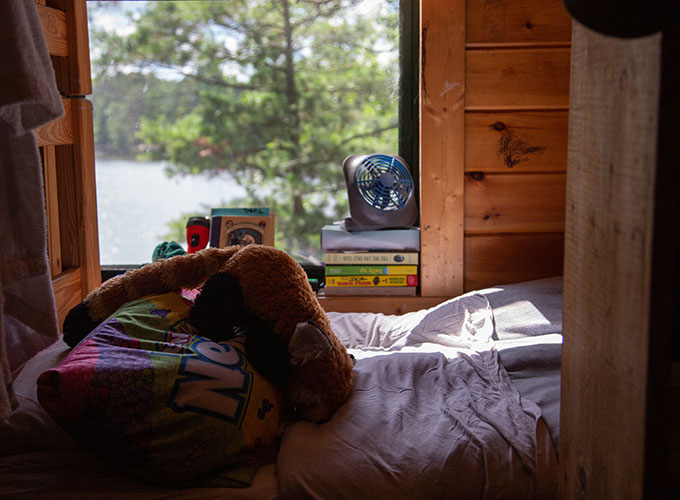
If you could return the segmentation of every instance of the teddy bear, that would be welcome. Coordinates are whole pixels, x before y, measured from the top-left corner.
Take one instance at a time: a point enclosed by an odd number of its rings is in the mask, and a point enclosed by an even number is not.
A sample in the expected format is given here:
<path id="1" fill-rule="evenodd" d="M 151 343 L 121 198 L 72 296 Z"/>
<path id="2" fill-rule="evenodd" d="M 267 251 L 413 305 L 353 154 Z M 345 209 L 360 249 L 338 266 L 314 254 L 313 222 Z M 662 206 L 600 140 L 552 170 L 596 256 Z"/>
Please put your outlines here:
<path id="1" fill-rule="evenodd" d="M 244 247 L 207 248 L 198 252 L 159 260 L 106 281 L 69 312 L 63 324 L 64 342 L 73 347 L 99 324 L 125 303 L 148 295 L 201 287 L 190 314 L 190 322 L 200 335 L 217 342 L 229 339 L 239 330 L 245 331 L 247 357 L 256 369 L 281 391 L 286 402 L 299 418 L 317 422 L 327 420 L 334 411 L 349 398 L 354 380 L 354 361 L 331 328 L 330 321 L 318 301 L 301 266 L 284 251 L 268 246 L 252 244 Z"/>

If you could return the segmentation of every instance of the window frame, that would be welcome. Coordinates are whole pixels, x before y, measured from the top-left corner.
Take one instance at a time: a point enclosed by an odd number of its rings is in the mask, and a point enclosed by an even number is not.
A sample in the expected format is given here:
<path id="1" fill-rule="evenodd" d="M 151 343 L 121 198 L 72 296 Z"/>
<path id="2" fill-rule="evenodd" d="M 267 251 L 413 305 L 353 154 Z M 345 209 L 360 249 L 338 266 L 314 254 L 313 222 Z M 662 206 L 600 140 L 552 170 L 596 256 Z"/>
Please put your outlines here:
<path id="1" fill-rule="evenodd" d="M 421 0 L 399 0 L 399 58 L 400 74 L 399 78 L 398 127 L 398 154 L 408 163 L 414 182 L 414 194 L 417 206 L 420 207 L 420 177 L 419 160 L 420 110 L 419 94 L 420 82 L 419 66 L 420 48 L 420 8 Z M 114 276 L 121 274 L 138 266 L 122 264 L 101 265 L 102 282 Z M 324 276 L 324 266 L 305 263 L 303 266 L 309 277 L 323 282 Z M 161 0 L 146 0 L 150 1 L 163 1 Z M 89 2 L 98 0 L 85 0 Z"/>

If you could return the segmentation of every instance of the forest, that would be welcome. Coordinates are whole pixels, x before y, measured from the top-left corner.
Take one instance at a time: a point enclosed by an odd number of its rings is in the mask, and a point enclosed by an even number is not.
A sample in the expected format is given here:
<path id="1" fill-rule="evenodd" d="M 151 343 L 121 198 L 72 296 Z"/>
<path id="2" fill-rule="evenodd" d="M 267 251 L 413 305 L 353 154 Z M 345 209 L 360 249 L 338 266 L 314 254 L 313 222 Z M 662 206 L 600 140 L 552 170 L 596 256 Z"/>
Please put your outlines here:
<path id="1" fill-rule="evenodd" d="M 88 2 L 95 111 L 95 149 L 101 157 L 167 161 L 167 176 L 229 176 L 247 191 L 247 198 L 239 201 L 241 206 L 269 206 L 277 215 L 276 245 L 299 256 L 318 254 L 320 226 L 345 217 L 349 211 L 341 161 L 350 154 L 379 152 L 395 155 L 398 141 L 399 73 L 399 0 L 220 0 L 216 1 Z M 183 230 L 183 221 L 175 222 L 175 232 Z"/>

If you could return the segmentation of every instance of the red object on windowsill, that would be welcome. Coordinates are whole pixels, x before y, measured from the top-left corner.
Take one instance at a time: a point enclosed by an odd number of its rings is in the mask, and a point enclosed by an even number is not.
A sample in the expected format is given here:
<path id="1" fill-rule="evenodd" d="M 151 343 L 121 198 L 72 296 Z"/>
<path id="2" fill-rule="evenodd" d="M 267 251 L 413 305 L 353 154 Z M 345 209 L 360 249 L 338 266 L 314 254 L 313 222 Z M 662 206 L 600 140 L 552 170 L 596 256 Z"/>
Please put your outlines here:
<path id="1" fill-rule="evenodd" d="M 207 247 L 209 241 L 210 221 L 208 217 L 191 217 L 186 224 L 187 253 L 194 253 Z"/>

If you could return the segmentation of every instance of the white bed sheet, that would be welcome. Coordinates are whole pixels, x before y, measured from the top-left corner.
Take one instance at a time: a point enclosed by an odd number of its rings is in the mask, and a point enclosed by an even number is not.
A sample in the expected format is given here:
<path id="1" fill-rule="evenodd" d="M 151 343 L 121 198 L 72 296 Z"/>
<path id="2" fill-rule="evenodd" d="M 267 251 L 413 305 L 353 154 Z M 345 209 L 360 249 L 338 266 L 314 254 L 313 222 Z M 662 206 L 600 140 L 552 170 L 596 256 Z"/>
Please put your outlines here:
<path id="1" fill-rule="evenodd" d="M 470 293 L 429 309 L 398 316 L 354 313 L 329 313 L 333 328 L 357 359 L 355 388 L 349 401 L 335 413 L 329 422 L 321 425 L 301 421 L 289 427 L 283 437 L 277 463 L 281 498 L 393 499 L 422 498 L 552 498 L 556 493 L 556 457 L 538 407 L 530 400 L 521 398 L 499 361 L 498 350 L 510 346 L 561 342 L 561 336 L 515 336 L 506 340 L 494 339 L 494 313 L 484 294 Z"/>
<path id="2" fill-rule="evenodd" d="M 546 476 L 545 457 L 539 455 L 540 444 L 536 433 L 541 410 L 532 402 L 521 399 L 505 372 L 500 368 L 497 350 L 488 350 L 450 360 L 440 353 L 403 353 L 365 358 L 357 363 L 355 389 L 349 401 L 335 413 L 330 421 L 321 425 L 305 422 L 294 423 L 284 434 L 277 462 L 277 469 L 281 498 L 386 499 L 444 498 L 450 499 L 549 498 L 554 492 L 539 491 L 539 479 Z"/>
<path id="3" fill-rule="evenodd" d="M 334 330 L 357 359 L 357 384 L 349 402 L 335 413 L 329 422 L 319 425 L 300 421 L 285 430 L 276 464 L 268 464 L 259 469 L 251 489 L 202 488 L 174 491 L 157 489 L 116 472 L 89 453 L 79 448 L 44 412 L 35 398 L 35 379 L 44 369 L 56 365 L 68 349 L 61 341 L 29 362 L 14 382 L 22 405 L 8 422 L 0 423 L 0 498 L 197 498 L 216 497 L 229 499 L 306 498 L 551 498 L 554 494 L 556 462 L 554 449 L 536 404 L 521 398 L 498 361 L 498 352 L 521 345 L 562 342 L 554 318 L 544 318 L 539 295 L 518 317 L 512 310 L 510 296 L 495 288 L 455 298 L 430 309 L 397 316 L 359 313 L 328 313 Z M 546 284 L 549 295 L 562 286 L 554 279 Z M 513 316 L 525 325 L 516 328 L 506 323 Z M 548 309 L 555 310 L 556 297 L 553 293 Z M 503 308 L 501 326 L 497 309 Z"/>

